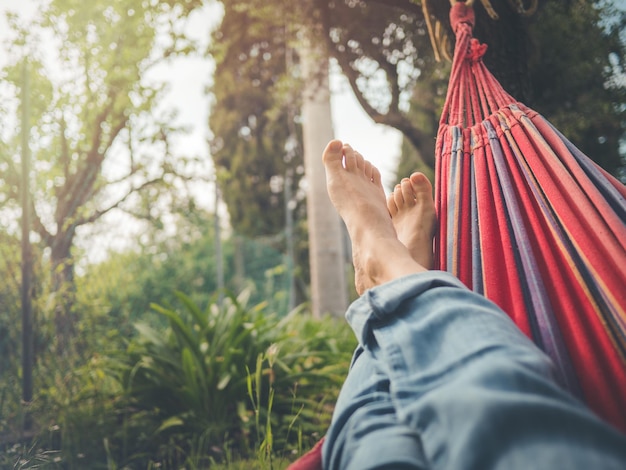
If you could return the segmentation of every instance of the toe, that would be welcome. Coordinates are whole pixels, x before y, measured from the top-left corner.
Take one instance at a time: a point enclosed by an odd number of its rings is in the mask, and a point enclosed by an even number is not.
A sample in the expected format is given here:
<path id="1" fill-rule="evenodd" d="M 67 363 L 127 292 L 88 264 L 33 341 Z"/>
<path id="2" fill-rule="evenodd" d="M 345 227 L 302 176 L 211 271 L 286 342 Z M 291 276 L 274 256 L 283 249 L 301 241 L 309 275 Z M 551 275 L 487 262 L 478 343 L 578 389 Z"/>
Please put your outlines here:
<path id="1" fill-rule="evenodd" d="M 374 168 L 370 161 L 364 160 L 364 166 L 363 164 L 364 172 L 364 173 L 367 179 L 371 181 L 373 180 L 372 176 L 373 168 Z"/>
<path id="2" fill-rule="evenodd" d="M 324 165 L 332 167 L 335 166 L 341 166 L 343 158 L 343 145 L 341 141 L 337 140 L 331 140 L 327 145 L 323 153 L 322 158 Z"/>
<path id="3" fill-rule="evenodd" d="M 428 179 L 424 174 L 419 172 L 416 172 L 410 175 L 410 183 L 412 187 L 413 191 L 417 197 L 426 196 L 432 198 L 432 185 Z"/>
<path id="4" fill-rule="evenodd" d="M 358 169 L 365 169 L 365 160 L 363 156 L 357 151 L 355 149 L 354 153 L 356 158 L 356 165 Z"/>
<path id="5" fill-rule="evenodd" d="M 372 166 L 372 176 L 371 178 L 374 183 L 382 188 L 382 177 L 380 171 L 374 166 Z"/>
<path id="6" fill-rule="evenodd" d="M 401 184 L 397 184 L 394 189 L 393 194 L 392 192 L 397 207 L 400 209 L 404 206 L 404 200 L 402 192 Z"/>
<path id="7" fill-rule="evenodd" d="M 398 213 L 398 208 L 395 201 L 394 197 L 394 193 L 392 193 L 387 196 L 387 207 L 390 214 L 392 218 Z"/>
<path id="8" fill-rule="evenodd" d="M 401 188 L 405 206 L 411 207 L 415 205 L 415 195 L 411 181 L 407 178 L 403 178 L 401 182 Z"/>
<path id="9" fill-rule="evenodd" d="M 344 144 L 343 148 L 343 152 L 345 156 L 345 166 L 347 170 L 353 172 L 358 169 L 358 161 L 357 152 L 354 151 L 350 145 Z"/>

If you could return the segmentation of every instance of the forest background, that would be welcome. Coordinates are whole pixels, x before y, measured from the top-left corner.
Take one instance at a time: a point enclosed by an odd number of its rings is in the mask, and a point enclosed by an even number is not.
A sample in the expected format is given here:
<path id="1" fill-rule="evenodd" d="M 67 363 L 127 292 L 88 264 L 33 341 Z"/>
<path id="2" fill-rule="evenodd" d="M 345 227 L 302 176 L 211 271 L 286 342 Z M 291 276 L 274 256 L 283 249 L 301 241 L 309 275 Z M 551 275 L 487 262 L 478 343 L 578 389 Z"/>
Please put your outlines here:
<path id="1" fill-rule="evenodd" d="M 324 433 L 355 342 L 346 326 L 334 316 L 311 315 L 311 277 L 306 198 L 311 195 L 303 137 L 306 76 L 302 66 L 307 54 L 321 65 L 321 88 L 330 63 L 333 113 L 336 135 L 355 144 L 383 170 L 387 188 L 415 168 L 432 175 L 434 138 L 447 84 L 449 37 L 446 2 L 380 1 L 231 1 L 95 0 L 50 0 L 13 14 L 7 6 L 0 66 L 0 378 L 0 468 L 220 468 L 281 468 L 311 446 Z M 626 183 L 626 6 L 623 1 L 486 1 L 476 2 L 476 34 L 491 46 L 485 61 L 508 90 L 541 113 L 598 163 Z M 31 279 L 26 296 L 31 305 L 32 335 L 25 340 L 23 284 L 26 275 Z M 22 214 L 30 219 L 28 251 L 23 252 Z M 340 276 L 351 277 L 348 255 L 341 260 Z M 492 3 L 500 18 L 491 18 L 484 5 Z M 187 98 L 190 86 L 199 92 L 193 100 Z"/>

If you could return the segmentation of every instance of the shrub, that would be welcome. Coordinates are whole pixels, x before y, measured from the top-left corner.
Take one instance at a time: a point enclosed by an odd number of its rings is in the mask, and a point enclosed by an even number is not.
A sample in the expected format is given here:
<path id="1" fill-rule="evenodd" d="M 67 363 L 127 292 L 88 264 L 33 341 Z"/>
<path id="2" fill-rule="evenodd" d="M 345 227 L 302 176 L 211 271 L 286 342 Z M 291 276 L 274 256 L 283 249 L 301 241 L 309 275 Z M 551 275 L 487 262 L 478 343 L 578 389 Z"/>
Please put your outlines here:
<path id="1" fill-rule="evenodd" d="M 265 304 L 246 308 L 246 295 L 226 297 L 220 304 L 215 301 L 203 312 L 183 294 L 177 294 L 183 309 L 177 311 L 154 305 L 154 309 L 168 320 L 167 330 L 160 331 L 145 323 L 137 324 L 138 337 L 130 343 L 126 352 L 114 358 L 115 370 L 124 390 L 125 433 L 108 442 L 108 452 L 125 462 L 158 462 L 175 466 L 189 461 L 191 455 L 200 466 L 233 455 L 250 456 L 262 448 L 264 456 L 285 455 L 309 446 L 325 430 L 340 386 L 346 374 L 354 341 L 347 327 L 331 319 L 317 321 L 296 311 L 281 319 L 266 311 Z"/>

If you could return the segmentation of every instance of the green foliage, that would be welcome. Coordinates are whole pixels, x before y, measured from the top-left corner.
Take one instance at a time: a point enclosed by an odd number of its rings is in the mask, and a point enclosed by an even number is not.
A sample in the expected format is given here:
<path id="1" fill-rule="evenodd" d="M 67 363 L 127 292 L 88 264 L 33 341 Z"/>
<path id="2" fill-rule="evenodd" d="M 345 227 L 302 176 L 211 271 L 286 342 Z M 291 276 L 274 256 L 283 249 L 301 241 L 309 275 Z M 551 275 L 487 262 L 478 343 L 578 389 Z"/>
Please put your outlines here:
<path id="1" fill-rule="evenodd" d="M 19 241 L 0 230 L 0 274 L 4 280 L 0 285 L 0 378 L 16 372 L 17 366 L 13 352 L 20 349 L 20 331 L 12 326 L 20 322 L 20 284 L 21 278 L 19 254 Z M 0 405 L 0 418 L 3 414 Z M 0 379 L 0 383 L 5 382 Z"/>
<path id="2" fill-rule="evenodd" d="M 173 113 L 163 105 L 164 85 L 152 74 L 156 65 L 165 64 L 171 57 L 189 53 L 194 47 L 179 30 L 188 9 L 167 2 L 128 0 L 81 2 L 74 0 L 53 0 L 41 3 L 32 18 L 25 25 L 17 15 L 8 15 L 7 61 L 0 73 L 3 82 L 1 116 L 0 142 L 0 218 L 11 220 L 22 192 L 20 170 L 20 132 L 28 131 L 32 157 L 30 185 L 32 228 L 51 262 L 49 286 L 54 293 L 54 315 L 57 343 L 66 348 L 76 327 L 77 311 L 74 307 L 74 259 L 79 254 L 75 246 L 75 238 L 80 228 L 91 224 L 113 210 L 122 209 L 151 222 L 157 221 L 178 202 L 187 198 L 184 181 L 197 172 L 199 161 L 172 153 L 170 142 L 184 131 L 173 124 Z M 21 108 L 28 109 L 30 117 L 29 129 L 21 129 L 17 117 Z M 22 92 L 26 93 L 29 102 L 22 103 Z M 188 8 L 199 3 L 186 2 Z"/>
<path id="3" fill-rule="evenodd" d="M 290 36 L 294 33 L 285 19 L 287 4 L 267 6 L 259 9 L 251 7 L 250 2 L 224 2 L 225 14 L 219 29 L 213 35 L 213 44 L 210 51 L 216 62 L 214 85 L 211 90 L 216 100 L 208 123 L 215 137 L 212 142 L 212 155 L 218 169 L 219 184 L 230 215 L 230 221 L 236 232 L 246 236 L 273 235 L 283 230 L 285 217 L 286 185 L 294 196 L 303 172 L 302 152 L 298 151 L 301 130 L 296 120 L 300 112 L 300 86 L 286 73 L 291 61 L 295 63 L 294 52 L 287 47 Z M 294 199 L 296 217 L 303 217 L 302 195 Z"/>
<path id="4" fill-rule="evenodd" d="M 51 457 L 50 468 L 61 465 L 65 468 L 114 468 L 127 462 L 148 462 L 154 453 L 165 468 L 177 468 L 174 462 L 186 461 L 193 468 L 194 462 L 205 462 L 209 454 L 226 462 L 244 453 L 254 456 L 257 445 L 252 407 L 244 387 L 240 400 L 250 408 L 243 415 L 247 420 L 228 442 L 216 438 L 212 431 L 191 433 L 176 424 L 176 417 L 160 433 L 155 431 L 161 426 L 152 410 L 139 410 L 128 397 L 119 379 L 119 359 L 130 349 L 140 347 L 134 341 L 128 346 L 129 339 L 137 334 L 131 323 L 141 321 L 164 339 L 170 320 L 167 315 L 148 312 L 151 299 L 164 306 L 178 305 L 180 301 L 172 289 L 189 291 L 188 303 L 200 311 L 208 309 L 215 297 L 211 297 L 216 288 L 214 243 L 211 217 L 198 210 L 176 220 L 178 233 L 170 238 L 156 230 L 144 234 L 151 242 L 138 251 L 111 253 L 102 263 L 83 267 L 76 279 L 77 295 L 75 309 L 79 312 L 75 336 L 63 356 L 54 351 L 53 311 L 45 283 L 37 282 L 37 363 L 35 373 L 35 400 L 28 408 L 20 405 L 19 346 L 20 337 L 19 320 L 19 242 L 8 234 L 1 245 L 0 272 L 6 281 L 0 291 L 4 304 L 0 316 L 3 338 L 2 345 L 9 353 L 1 358 L 4 369 L 0 381 L 0 442 L 16 442 L 25 410 L 31 412 L 37 434 L 33 441 L 15 447 L 11 444 L 4 449 L 6 455 L 24 455 L 26 460 L 38 455 Z M 264 241 L 241 240 L 239 251 L 245 268 L 240 284 L 250 286 L 249 296 L 255 303 L 266 297 L 267 303 L 254 315 L 271 325 L 278 324 L 285 314 L 285 295 L 281 291 L 284 276 L 283 257 Z M 309 428 L 294 420 L 288 438 L 284 437 L 280 425 L 275 433 L 276 448 L 280 450 L 286 441 L 299 450 L 294 441 L 308 428 L 301 446 L 312 444 L 306 437 L 324 431 L 328 410 L 326 404 L 310 403 L 311 410 L 322 409 L 321 417 L 314 415 L 305 421 L 322 423 Z M 289 322 L 293 335 L 311 333 L 327 335 L 328 344 L 335 344 L 335 327 L 307 328 L 308 320 L 294 314 Z M 227 287 L 235 288 L 233 254 L 235 250 L 231 238 L 223 241 Z M 272 413 L 267 414 L 265 400 L 258 408 L 267 426 L 267 415 L 275 422 L 288 420 L 275 414 L 292 408 L 284 406 L 284 391 L 276 392 L 276 404 Z M 265 343 L 251 350 L 252 364 L 256 364 L 257 354 L 267 347 Z M 336 379 L 324 393 L 331 397 L 337 394 Z M 245 366 L 238 369 L 240 385 L 247 380 Z M 192 318 L 184 308 L 180 316 L 190 323 Z M 255 342 L 258 334 L 251 329 L 248 340 Z M 263 374 L 262 388 L 268 390 L 267 376 Z M 192 372 L 187 351 L 186 370 Z M 272 317 L 264 320 L 267 311 L 273 312 Z M 0 459 L 0 468 L 7 462 Z M 292 406 L 303 405 L 296 400 Z M 210 450 L 217 445 L 221 451 Z M 289 394 L 290 407 L 294 398 Z"/>
<path id="5" fill-rule="evenodd" d="M 246 309 L 244 298 L 226 297 L 221 307 L 214 302 L 203 312 L 186 297 L 178 294 L 184 309 L 179 311 L 153 306 L 159 313 L 167 318 L 169 326 L 165 333 L 143 323 L 137 324 L 139 337 L 130 343 L 127 352 L 118 358 L 117 368 L 128 399 L 127 429 L 143 429 L 142 434 L 133 437 L 133 441 L 156 461 L 162 459 L 184 462 L 192 446 L 194 436 L 201 436 L 203 456 L 222 460 L 233 447 L 239 455 L 250 454 L 264 442 L 266 452 L 284 453 L 290 449 L 297 449 L 299 436 L 313 436 L 328 422 L 329 412 L 328 402 L 332 403 L 346 371 L 353 342 L 346 331 L 342 338 L 336 335 L 335 326 L 325 322 L 316 322 L 295 312 L 282 320 L 264 311 L 263 305 Z M 119 452 L 122 446 L 115 447 L 110 440 L 111 453 Z M 143 459 L 140 452 L 127 457 L 133 459 Z"/>
<path id="6" fill-rule="evenodd" d="M 211 232 L 203 234 L 194 233 L 188 238 L 171 239 L 158 244 L 119 253 L 111 253 L 105 261 L 86 268 L 86 274 L 77 278 L 79 308 L 92 312 L 96 321 L 102 321 L 104 326 L 111 328 L 123 328 L 122 332 L 127 338 L 133 334 L 132 323 L 143 317 L 149 310 L 152 301 L 166 306 L 176 302 L 173 290 L 187 290 L 196 303 L 206 306 L 211 295 L 217 288 L 215 261 L 214 239 Z M 225 251 L 224 255 L 227 260 L 232 256 L 232 246 L 226 241 L 223 245 Z M 274 263 L 281 260 L 272 259 Z"/>
<path id="7" fill-rule="evenodd" d="M 57 451 L 48 451 L 37 448 L 36 444 L 28 446 L 19 444 L 16 444 L 6 449 L 4 455 L 0 456 L 0 467 L 9 469 L 18 470 L 41 468 L 58 468 L 58 463 L 60 459 Z"/>
<path id="8" fill-rule="evenodd" d="M 40 363 L 37 372 L 39 394 L 30 409 L 35 420 L 35 429 L 39 430 L 35 442 L 42 448 L 56 453 L 55 461 L 67 468 L 107 468 L 106 438 L 124 432 L 124 427 L 121 400 L 123 390 L 111 372 L 105 349 L 100 353 L 95 353 L 85 362 L 74 361 L 73 367 L 63 361 L 45 360 Z M 108 348 L 114 349 L 120 343 L 109 334 Z"/>
<path id="9" fill-rule="evenodd" d="M 619 168 L 625 166 L 626 152 L 620 148 L 626 132 L 626 62 L 626 38 L 624 34 L 626 23 L 626 12 L 616 9 L 616 2 L 602 1 L 586 2 L 549 2 L 539 13 L 531 28 L 531 33 L 535 47 L 535 53 L 530 65 L 530 73 L 533 90 L 533 107 L 543 114 L 567 137 L 585 153 L 609 172 L 617 175 Z"/>
<path id="10" fill-rule="evenodd" d="M 224 298 L 220 307 L 215 299 L 204 311 L 183 294 L 178 294 L 180 309 L 154 306 L 156 315 L 164 318 L 166 326 L 147 317 L 136 325 L 138 335 L 129 341 L 114 330 L 103 332 L 87 361 L 63 360 L 50 356 L 40 359 L 36 373 L 38 395 L 29 408 L 38 434 L 29 444 L 10 444 L 3 448 L 0 466 L 13 463 L 12 458 L 25 462 L 23 469 L 37 462 L 44 468 L 205 468 L 218 462 L 236 469 L 240 458 L 252 458 L 250 468 L 283 468 L 287 461 L 312 446 L 327 428 L 333 405 L 346 373 L 355 341 L 347 325 L 330 318 L 315 320 L 300 310 L 282 318 L 268 311 L 265 304 L 246 308 L 247 294 Z M 0 408 L 7 394 L 19 387 L 15 384 L 4 384 L 0 394 Z"/>
<path id="11" fill-rule="evenodd" d="M 22 271 L 19 240 L 0 229 L 0 278 L 4 280 L 0 286 L 0 441 L 16 432 L 20 428 L 24 415 L 24 408 L 21 403 L 22 395 L 22 318 L 21 285 Z M 46 280 L 47 276 L 42 273 L 43 265 L 36 263 L 32 281 L 32 291 L 36 298 L 32 305 L 33 321 L 35 329 L 34 342 L 35 356 L 42 354 L 53 338 L 52 329 L 47 325 L 46 310 L 46 302 L 49 298 Z M 33 258 L 39 258 L 43 254 L 34 245 Z"/>
<path id="12" fill-rule="evenodd" d="M 214 231 L 205 229 L 213 226 L 212 216 L 197 210 L 193 220 L 178 219 L 177 224 L 177 235 L 150 243 L 138 249 L 110 254 L 103 262 L 86 267 L 83 275 L 77 277 L 77 309 L 83 312 L 90 312 L 90 319 L 85 318 L 93 330 L 96 326 L 115 329 L 127 338 L 134 334 L 132 323 L 146 316 L 152 302 L 166 306 L 175 305 L 178 301 L 173 292 L 180 291 L 187 292 L 190 298 L 204 310 L 218 287 L 217 281 Z M 267 300 L 272 311 L 284 316 L 287 312 L 287 277 L 284 255 L 275 249 L 271 240 L 258 239 L 254 240 L 232 237 L 221 241 L 225 287 L 228 291 L 239 291 L 246 288 L 250 291 L 251 304 Z"/>

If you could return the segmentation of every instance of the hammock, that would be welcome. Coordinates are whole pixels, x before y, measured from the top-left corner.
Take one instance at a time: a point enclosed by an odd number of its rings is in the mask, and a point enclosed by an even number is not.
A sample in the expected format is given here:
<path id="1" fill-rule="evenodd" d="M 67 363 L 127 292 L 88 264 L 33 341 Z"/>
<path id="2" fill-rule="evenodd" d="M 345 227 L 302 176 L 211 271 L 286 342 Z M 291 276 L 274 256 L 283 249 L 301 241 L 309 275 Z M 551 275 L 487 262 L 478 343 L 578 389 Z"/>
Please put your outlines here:
<path id="1" fill-rule="evenodd" d="M 472 37 L 474 14 L 472 8 L 459 0 L 452 7 L 449 19 L 457 36 L 449 86 L 437 136 L 435 196 L 440 230 L 435 239 L 435 268 L 450 271 L 470 288 L 494 301 L 508 314 L 521 330 L 553 359 L 560 383 L 584 401 L 598 414 L 626 433 L 626 187 L 590 160 L 540 115 L 509 96 L 481 61 L 487 47 Z M 321 442 L 290 466 L 289 470 L 321 469 Z"/>
<path id="2" fill-rule="evenodd" d="M 486 296 L 506 311 L 518 327 L 553 359 L 561 384 L 583 400 L 598 414 L 622 430 L 626 428 L 626 188 L 584 155 L 541 116 L 507 94 L 484 65 L 481 58 L 487 48 L 472 37 L 474 14 L 470 6 L 458 1 L 453 6 L 449 17 L 457 39 L 446 101 L 441 118 L 436 147 L 436 203 L 440 226 L 435 244 L 437 268 L 451 272 L 470 288 Z"/>

